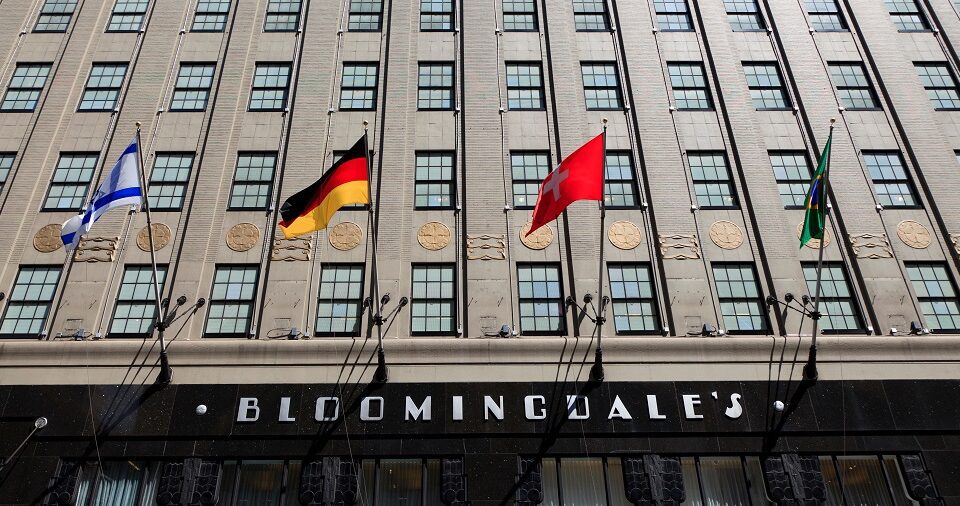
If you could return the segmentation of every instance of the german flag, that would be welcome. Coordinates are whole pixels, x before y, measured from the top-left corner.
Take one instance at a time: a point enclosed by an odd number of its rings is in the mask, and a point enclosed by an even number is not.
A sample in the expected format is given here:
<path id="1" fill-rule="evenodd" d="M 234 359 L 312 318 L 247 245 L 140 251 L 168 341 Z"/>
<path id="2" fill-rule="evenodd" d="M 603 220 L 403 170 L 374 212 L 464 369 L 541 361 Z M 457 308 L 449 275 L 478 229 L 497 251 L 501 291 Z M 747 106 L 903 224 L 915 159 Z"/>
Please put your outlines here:
<path id="1" fill-rule="evenodd" d="M 280 228 L 287 239 L 325 229 L 335 212 L 347 204 L 370 204 L 367 150 L 364 136 L 351 148 L 316 182 L 290 197 L 282 204 L 280 211 L 281 217 Z"/>

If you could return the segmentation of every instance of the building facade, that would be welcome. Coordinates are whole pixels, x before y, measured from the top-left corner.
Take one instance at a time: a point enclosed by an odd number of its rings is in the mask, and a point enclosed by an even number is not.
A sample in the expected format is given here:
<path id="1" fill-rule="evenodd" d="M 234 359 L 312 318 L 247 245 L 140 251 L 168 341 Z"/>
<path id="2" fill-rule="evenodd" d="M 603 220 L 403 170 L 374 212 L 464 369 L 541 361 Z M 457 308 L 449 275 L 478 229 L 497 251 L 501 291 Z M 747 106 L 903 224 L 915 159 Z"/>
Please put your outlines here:
<path id="1" fill-rule="evenodd" d="M 0 238 L 0 496 L 0 504 L 375 504 L 379 505 L 494 504 L 960 504 L 960 175 L 959 3 L 942 0 L 62 0 L 1 0 L 0 5 Z M 276 230 L 281 202 L 313 181 L 366 132 L 371 153 L 373 206 L 342 209 L 326 231 L 288 241 Z M 550 226 L 525 236 L 541 181 L 565 156 L 602 131 L 606 125 L 605 218 L 595 202 L 578 202 Z M 111 211 L 68 256 L 59 240 L 60 224 L 81 211 L 138 129 L 153 226 L 151 244 L 143 211 Z M 805 193 L 832 126 L 829 222 L 823 254 L 818 380 L 802 378 L 811 336 L 819 242 L 798 248 Z M 159 355 L 151 248 L 156 256 L 173 382 L 156 385 Z M 601 334 L 604 379 L 590 378 Z M 387 379 L 376 377 L 380 333 Z M 608 297 L 602 329 L 593 322 Z"/>

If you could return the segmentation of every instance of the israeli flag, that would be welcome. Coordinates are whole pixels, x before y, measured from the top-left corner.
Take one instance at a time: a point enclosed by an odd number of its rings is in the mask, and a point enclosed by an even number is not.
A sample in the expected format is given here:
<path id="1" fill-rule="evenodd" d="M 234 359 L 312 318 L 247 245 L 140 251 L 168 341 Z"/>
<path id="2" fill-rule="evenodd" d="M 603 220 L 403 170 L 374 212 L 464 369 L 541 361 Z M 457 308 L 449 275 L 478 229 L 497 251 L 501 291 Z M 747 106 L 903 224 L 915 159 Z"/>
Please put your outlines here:
<path id="1" fill-rule="evenodd" d="M 89 232 L 93 224 L 104 214 L 112 208 L 142 204 L 142 189 L 140 185 L 139 168 L 139 156 L 137 140 L 135 138 L 121 155 L 111 170 L 108 177 L 102 182 L 93 195 L 85 213 L 71 218 L 63 224 L 61 234 L 62 241 L 67 251 L 71 251 L 76 248 L 81 236 Z"/>

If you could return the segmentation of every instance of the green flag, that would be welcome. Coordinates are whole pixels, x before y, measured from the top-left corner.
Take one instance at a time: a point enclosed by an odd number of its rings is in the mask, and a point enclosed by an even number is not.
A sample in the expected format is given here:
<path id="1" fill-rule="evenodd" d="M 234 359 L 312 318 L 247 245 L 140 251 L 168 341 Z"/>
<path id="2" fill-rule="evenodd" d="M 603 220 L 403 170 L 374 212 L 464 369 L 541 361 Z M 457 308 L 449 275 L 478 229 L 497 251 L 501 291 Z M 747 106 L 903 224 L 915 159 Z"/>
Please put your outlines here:
<path id="1" fill-rule="evenodd" d="M 826 203 L 827 196 L 825 191 L 826 187 L 827 171 L 832 141 L 832 131 L 824 147 L 816 170 L 813 176 L 805 201 L 806 212 L 800 239 L 801 248 L 812 239 L 823 239 L 825 226 L 827 208 Z"/>

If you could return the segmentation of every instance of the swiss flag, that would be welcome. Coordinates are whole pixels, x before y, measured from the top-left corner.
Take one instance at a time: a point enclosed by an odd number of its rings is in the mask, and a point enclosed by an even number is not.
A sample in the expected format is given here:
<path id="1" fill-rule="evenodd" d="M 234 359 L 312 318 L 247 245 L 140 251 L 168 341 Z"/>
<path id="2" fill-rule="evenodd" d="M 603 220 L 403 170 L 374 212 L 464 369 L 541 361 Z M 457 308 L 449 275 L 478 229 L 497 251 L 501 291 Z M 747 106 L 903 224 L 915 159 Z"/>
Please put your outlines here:
<path id="1" fill-rule="evenodd" d="M 599 201 L 603 199 L 604 169 L 604 134 L 600 134 L 582 146 L 562 161 L 558 167 L 543 180 L 534 210 L 530 230 L 525 235 L 529 235 L 545 224 L 555 219 L 573 202 L 579 200 L 594 200 Z"/>

